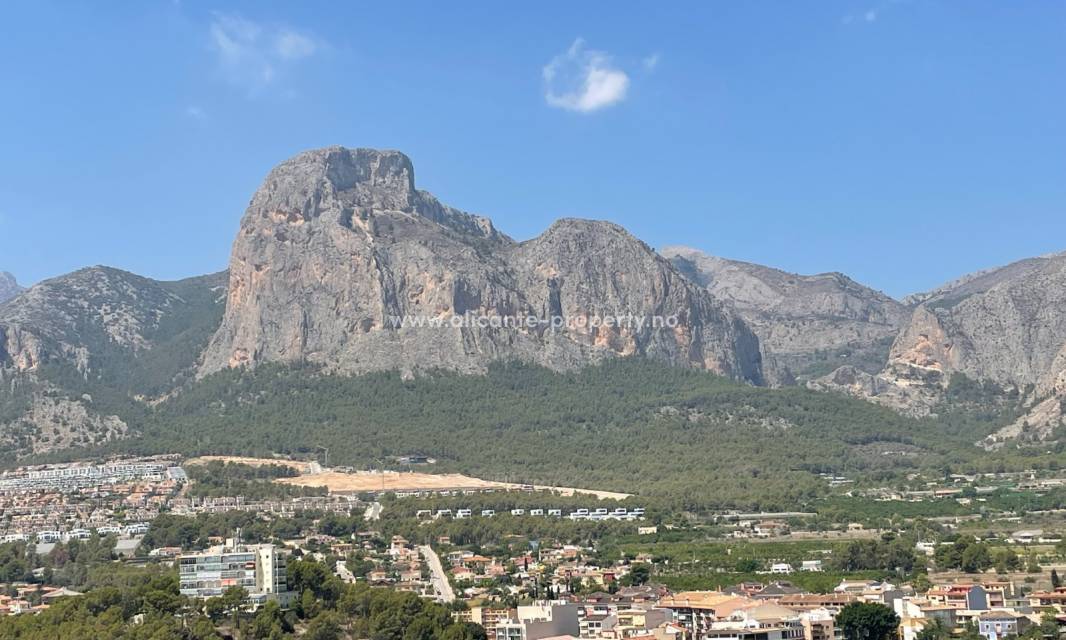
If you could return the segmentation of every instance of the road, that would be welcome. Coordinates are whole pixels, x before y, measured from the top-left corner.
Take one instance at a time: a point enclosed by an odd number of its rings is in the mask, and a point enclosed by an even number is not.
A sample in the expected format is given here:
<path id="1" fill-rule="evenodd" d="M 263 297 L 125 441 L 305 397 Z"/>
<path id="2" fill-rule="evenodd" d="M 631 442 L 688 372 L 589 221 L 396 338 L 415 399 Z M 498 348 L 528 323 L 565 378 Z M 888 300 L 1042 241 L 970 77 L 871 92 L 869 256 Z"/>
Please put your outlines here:
<path id="1" fill-rule="evenodd" d="M 368 506 L 364 514 L 364 520 L 368 521 L 379 520 L 383 507 L 379 502 L 375 502 Z"/>
<path id="2" fill-rule="evenodd" d="M 444 571 L 442 564 L 439 557 L 431 547 L 427 545 L 419 546 L 420 552 L 427 562 L 431 573 L 431 581 L 438 596 L 439 601 L 446 603 L 454 602 L 456 598 L 453 590 Z"/>

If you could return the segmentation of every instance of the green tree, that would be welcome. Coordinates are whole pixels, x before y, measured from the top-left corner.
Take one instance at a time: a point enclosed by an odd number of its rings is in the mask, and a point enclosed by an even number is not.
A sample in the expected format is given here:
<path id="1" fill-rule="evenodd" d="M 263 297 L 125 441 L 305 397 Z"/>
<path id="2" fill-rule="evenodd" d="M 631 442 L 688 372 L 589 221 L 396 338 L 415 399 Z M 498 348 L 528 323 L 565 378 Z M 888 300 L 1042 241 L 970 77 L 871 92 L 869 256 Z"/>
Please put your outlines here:
<path id="1" fill-rule="evenodd" d="M 301 616 L 306 619 L 313 618 L 317 616 L 321 609 L 320 604 L 311 589 L 304 589 L 301 594 L 299 610 Z"/>
<path id="2" fill-rule="evenodd" d="M 992 564 L 992 559 L 987 546 L 979 543 L 968 545 L 961 555 L 960 567 L 964 571 L 970 573 L 982 572 L 988 569 Z"/>
<path id="3" fill-rule="evenodd" d="M 1042 615 L 1040 624 L 1038 628 L 1041 635 L 1046 638 L 1059 638 L 1060 634 L 1060 628 L 1058 620 L 1055 613 L 1051 611 L 1047 611 Z"/>
<path id="4" fill-rule="evenodd" d="M 284 631 L 284 622 L 283 613 L 279 604 L 275 600 L 270 600 L 260 607 L 252 621 L 252 632 L 255 638 L 268 638 L 280 636 Z"/>
<path id="5" fill-rule="evenodd" d="M 340 640 L 341 636 L 341 629 L 338 616 L 332 612 L 323 612 L 313 618 L 308 625 L 307 631 L 302 637 L 306 640 Z"/>
<path id="6" fill-rule="evenodd" d="M 1021 559 L 1013 549 L 1000 549 L 993 555 L 994 563 L 997 573 L 1004 574 L 1020 569 L 1022 565 Z"/>
<path id="7" fill-rule="evenodd" d="M 930 622 L 924 626 L 920 632 L 916 636 L 917 640 L 947 640 L 950 636 L 950 630 L 944 625 L 940 619 L 936 618 L 932 618 Z"/>
<path id="8" fill-rule="evenodd" d="M 221 603 L 226 611 L 232 611 L 241 609 L 244 605 L 248 597 L 248 591 L 240 586 L 232 586 L 227 588 L 219 598 Z"/>
<path id="9" fill-rule="evenodd" d="M 1042 568 L 1036 556 L 1030 553 L 1027 558 L 1027 564 L 1026 569 L 1028 573 L 1034 574 L 1038 574 L 1042 572 Z"/>
<path id="10" fill-rule="evenodd" d="M 980 634 L 977 624 L 971 620 L 964 628 L 962 635 L 959 636 L 959 640 L 985 640 L 984 636 Z"/>
<path id="11" fill-rule="evenodd" d="M 842 608 L 836 619 L 836 623 L 842 630 L 846 640 L 887 640 L 895 636 L 900 620 L 892 609 L 884 605 L 873 603 L 851 603 Z"/>
<path id="12" fill-rule="evenodd" d="M 637 586 L 646 584 L 650 580 L 651 572 L 650 568 L 647 564 L 639 563 L 631 565 L 629 573 L 622 579 L 623 584 L 627 586 Z"/>
<path id="13" fill-rule="evenodd" d="M 404 632 L 403 640 L 436 640 L 440 630 L 433 620 L 427 616 L 421 615 L 412 620 Z"/>
<path id="14" fill-rule="evenodd" d="M 190 627 L 191 640 L 222 640 L 221 634 L 220 636 L 211 621 L 205 618 L 198 618 Z"/>

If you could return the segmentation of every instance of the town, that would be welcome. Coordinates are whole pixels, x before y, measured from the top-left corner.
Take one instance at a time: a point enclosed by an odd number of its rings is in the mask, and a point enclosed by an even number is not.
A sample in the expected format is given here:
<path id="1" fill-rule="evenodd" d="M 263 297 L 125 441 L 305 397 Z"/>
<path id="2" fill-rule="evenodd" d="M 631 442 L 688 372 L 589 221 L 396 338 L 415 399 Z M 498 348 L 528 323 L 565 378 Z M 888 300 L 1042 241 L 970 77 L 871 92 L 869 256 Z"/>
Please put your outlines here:
<path id="1" fill-rule="evenodd" d="M 623 495 L 604 497 L 401 472 L 361 472 L 284 459 L 182 459 L 180 455 L 23 467 L 0 475 L 2 615 L 34 615 L 91 591 L 101 567 L 126 567 L 123 571 L 176 571 L 179 594 L 206 614 L 225 606 L 237 616 L 256 616 L 267 604 L 303 614 L 312 608 L 301 582 L 310 565 L 320 567 L 326 580 L 407 594 L 446 607 L 455 623 L 480 627 L 488 640 L 623 639 L 826 640 L 845 637 L 848 620 L 861 606 L 878 605 L 888 614 L 899 639 L 1055 637 L 1066 623 L 1066 590 L 1059 577 L 1066 564 L 1057 508 L 1041 509 L 1039 499 L 1056 500 L 1065 485 L 1049 471 L 911 480 L 915 487 L 891 494 L 834 479 L 840 493 L 812 512 L 710 513 L 696 519 Z M 885 504 L 895 512 L 910 504 L 916 516 L 884 518 Z M 925 503 L 951 515 L 923 516 Z M 321 477 L 344 480 L 339 485 L 313 486 Z M 845 517 L 833 516 L 841 504 L 852 504 Z M 1024 494 L 1028 509 L 1011 508 Z"/>

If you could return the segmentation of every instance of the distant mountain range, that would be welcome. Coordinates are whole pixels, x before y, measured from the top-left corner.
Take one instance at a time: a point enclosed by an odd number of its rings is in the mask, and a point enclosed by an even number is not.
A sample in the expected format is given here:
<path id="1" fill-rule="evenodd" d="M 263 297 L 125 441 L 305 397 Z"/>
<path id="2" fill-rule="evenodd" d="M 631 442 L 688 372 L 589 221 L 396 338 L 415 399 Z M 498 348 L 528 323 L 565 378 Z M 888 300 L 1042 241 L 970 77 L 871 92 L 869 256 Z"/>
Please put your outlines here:
<path id="1" fill-rule="evenodd" d="M 794 274 L 759 265 L 711 256 L 691 248 L 672 246 L 661 251 L 680 271 L 720 300 L 730 303 L 753 329 L 759 338 L 767 377 L 778 384 L 789 384 L 823 375 L 843 365 L 850 365 L 874 373 L 884 365 L 892 341 L 910 314 L 905 305 L 880 292 L 864 286 L 837 272 L 808 276 Z"/>
<path id="2" fill-rule="evenodd" d="M 983 444 L 994 448 L 1009 440 L 1057 439 L 1066 390 L 1066 254 L 1036 258 L 959 279 L 940 288 L 899 301 L 836 273 L 804 276 L 677 247 L 655 251 L 614 223 L 561 219 L 540 236 L 520 243 L 497 231 L 489 220 L 453 209 L 415 187 L 413 164 L 400 152 L 332 147 L 300 154 L 271 170 L 243 216 L 227 272 L 176 282 L 160 282 L 105 267 L 89 268 L 21 290 L 9 274 L 0 275 L 0 441 L 22 454 L 92 444 L 128 435 L 116 401 L 150 407 L 214 372 L 273 363 L 316 367 L 321 372 L 347 374 L 396 369 L 411 377 L 437 368 L 482 375 L 495 360 L 523 360 L 563 372 L 608 359 L 637 355 L 685 368 L 705 370 L 758 386 L 799 385 L 861 397 L 916 416 L 935 412 L 954 381 L 979 381 L 988 392 L 1020 399 L 1022 414 Z"/>

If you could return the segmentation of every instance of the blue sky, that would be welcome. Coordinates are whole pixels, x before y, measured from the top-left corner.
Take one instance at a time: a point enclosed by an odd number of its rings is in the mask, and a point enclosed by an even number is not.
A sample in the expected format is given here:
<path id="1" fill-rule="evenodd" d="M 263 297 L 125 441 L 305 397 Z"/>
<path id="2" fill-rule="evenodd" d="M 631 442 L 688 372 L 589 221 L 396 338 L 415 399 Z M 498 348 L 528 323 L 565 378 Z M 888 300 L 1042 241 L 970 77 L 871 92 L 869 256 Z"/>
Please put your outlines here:
<path id="1" fill-rule="evenodd" d="M 562 3 L 207 3 L 183 2 L 3 3 L 0 20 L 0 266 L 28 283 L 97 263 L 168 279 L 223 269 L 241 214 L 255 188 L 273 165 L 303 149 L 333 144 L 401 149 L 414 159 L 419 184 L 453 206 L 488 216 L 519 240 L 535 236 L 559 216 L 615 220 L 652 245 L 688 244 L 715 254 L 807 273 L 839 270 L 896 296 L 929 288 L 969 271 L 1066 248 L 1066 2 L 834 2 Z"/>

